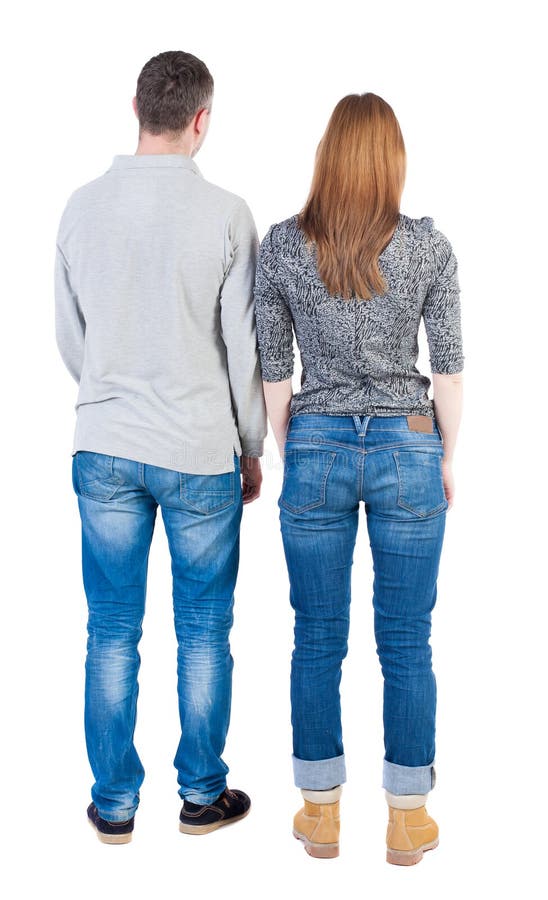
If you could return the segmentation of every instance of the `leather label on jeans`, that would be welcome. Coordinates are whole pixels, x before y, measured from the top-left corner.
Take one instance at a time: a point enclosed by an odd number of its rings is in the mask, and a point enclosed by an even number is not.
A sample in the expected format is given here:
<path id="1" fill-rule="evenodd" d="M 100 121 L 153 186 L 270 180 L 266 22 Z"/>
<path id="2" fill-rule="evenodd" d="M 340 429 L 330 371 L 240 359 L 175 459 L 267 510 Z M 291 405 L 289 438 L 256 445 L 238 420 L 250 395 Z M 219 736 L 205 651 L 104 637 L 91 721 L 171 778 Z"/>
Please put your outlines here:
<path id="1" fill-rule="evenodd" d="M 424 415 L 407 415 L 407 419 L 409 430 L 413 431 L 429 433 L 433 433 L 433 420 L 431 417 Z"/>

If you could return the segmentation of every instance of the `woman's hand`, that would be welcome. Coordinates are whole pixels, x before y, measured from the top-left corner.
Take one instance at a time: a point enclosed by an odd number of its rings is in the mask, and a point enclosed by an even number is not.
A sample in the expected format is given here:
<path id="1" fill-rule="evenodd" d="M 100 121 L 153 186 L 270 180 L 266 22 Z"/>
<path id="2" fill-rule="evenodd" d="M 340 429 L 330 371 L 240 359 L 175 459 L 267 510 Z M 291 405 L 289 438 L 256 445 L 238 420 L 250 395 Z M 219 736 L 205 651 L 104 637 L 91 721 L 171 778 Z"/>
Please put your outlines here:
<path id="1" fill-rule="evenodd" d="M 447 460 L 442 458 L 442 473 L 444 490 L 446 498 L 448 502 L 448 510 L 453 506 L 453 502 L 455 489 L 454 478 L 452 468 L 452 460 Z"/>

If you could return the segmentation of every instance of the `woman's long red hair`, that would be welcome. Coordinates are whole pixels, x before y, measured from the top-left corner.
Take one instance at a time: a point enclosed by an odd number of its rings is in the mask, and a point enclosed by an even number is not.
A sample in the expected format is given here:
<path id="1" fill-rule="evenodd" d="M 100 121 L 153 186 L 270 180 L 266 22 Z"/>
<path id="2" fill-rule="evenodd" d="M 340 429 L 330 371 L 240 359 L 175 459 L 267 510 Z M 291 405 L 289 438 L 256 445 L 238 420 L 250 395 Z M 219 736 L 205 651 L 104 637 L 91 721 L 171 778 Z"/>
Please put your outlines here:
<path id="1" fill-rule="evenodd" d="M 315 245 L 318 271 L 329 293 L 346 299 L 357 298 L 370 299 L 372 295 L 385 293 L 386 285 L 378 264 L 378 258 L 390 240 L 398 221 L 400 201 L 405 179 L 406 159 L 405 147 L 399 124 L 390 105 L 373 93 L 348 95 L 340 100 L 333 111 L 317 150 L 314 172 L 309 196 L 298 218 L 298 223 L 308 240 Z"/>

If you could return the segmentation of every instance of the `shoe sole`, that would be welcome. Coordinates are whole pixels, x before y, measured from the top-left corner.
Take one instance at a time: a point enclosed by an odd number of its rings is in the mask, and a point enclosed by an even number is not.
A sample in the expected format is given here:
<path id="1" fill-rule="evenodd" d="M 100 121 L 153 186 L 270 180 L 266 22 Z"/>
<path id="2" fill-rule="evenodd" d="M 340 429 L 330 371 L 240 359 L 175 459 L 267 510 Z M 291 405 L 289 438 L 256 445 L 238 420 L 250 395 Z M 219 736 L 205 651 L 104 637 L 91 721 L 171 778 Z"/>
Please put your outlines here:
<path id="1" fill-rule="evenodd" d="M 204 825 L 188 825 L 180 821 L 179 824 L 179 832 L 186 834 L 201 835 L 209 833 L 218 829 L 219 828 L 235 823 L 246 817 L 250 811 L 249 809 L 239 816 L 235 816 L 225 820 L 222 820 Z"/>
<path id="2" fill-rule="evenodd" d="M 305 835 L 293 830 L 293 836 L 304 844 L 304 848 L 309 855 L 315 858 L 328 859 L 339 857 L 339 843 L 318 843 L 312 841 Z"/>
<path id="3" fill-rule="evenodd" d="M 88 818 L 88 822 L 101 842 L 107 844 L 125 844 L 131 842 L 133 833 L 129 832 L 125 834 L 113 835 L 101 833 L 92 820 Z"/>
<path id="4" fill-rule="evenodd" d="M 401 851 L 387 848 L 386 861 L 391 864 L 405 866 L 415 865 L 422 860 L 424 852 L 435 849 L 440 841 L 436 840 L 430 843 L 425 844 L 414 850 Z"/>

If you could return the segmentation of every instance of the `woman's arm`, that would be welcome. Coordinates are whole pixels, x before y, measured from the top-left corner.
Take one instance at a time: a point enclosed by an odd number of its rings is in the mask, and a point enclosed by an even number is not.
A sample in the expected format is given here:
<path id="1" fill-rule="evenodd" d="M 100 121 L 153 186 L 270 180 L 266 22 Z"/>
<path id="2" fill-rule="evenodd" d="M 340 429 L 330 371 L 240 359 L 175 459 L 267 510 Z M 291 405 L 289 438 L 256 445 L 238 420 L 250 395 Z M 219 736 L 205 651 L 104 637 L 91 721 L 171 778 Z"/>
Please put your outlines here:
<path id="1" fill-rule="evenodd" d="M 290 377 L 282 381 L 276 382 L 263 381 L 263 387 L 267 413 L 276 441 L 280 454 L 283 460 L 287 427 L 290 414 L 290 403 L 292 396 L 292 381 Z"/>
<path id="2" fill-rule="evenodd" d="M 456 441 L 462 413 L 463 385 L 463 373 L 449 374 L 439 374 L 433 373 L 433 400 L 436 419 L 442 435 L 444 446 L 444 461 L 451 463 L 453 458 Z"/>
<path id="3" fill-rule="evenodd" d="M 454 481 L 451 467 L 462 410 L 462 375 L 464 358 L 462 343 L 460 304 L 460 290 L 457 260 L 451 244 L 443 232 L 433 226 L 431 234 L 432 280 L 427 292 L 423 306 L 423 315 L 429 347 L 431 369 L 433 381 L 433 400 L 435 416 L 443 438 L 444 452 L 442 464 L 445 493 L 450 508 L 453 504 L 454 492 Z"/>
<path id="4" fill-rule="evenodd" d="M 453 374 L 445 374 L 433 373 L 433 400 L 435 416 L 443 439 L 444 453 L 442 464 L 444 487 L 450 509 L 453 503 L 455 489 L 452 468 L 452 463 L 462 412 L 463 390 L 463 376 L 460 372 Z"/>
<path id="5" fill-rule="evenodd" d="M 289 407 L 292 394 L 292 386 L 291 377 L 293 373 L 294 354 L 293 347 L 293 328 L 291 311 L 287 304 L 277 276 L 277 272 L 280 256 L 275 245 L 275 236 L 277 225 L 272 225 L 261 243 L 257 265 L 254 290 L 256 323 L 263 388 L 267 413 L 280 453 L 283 459 L 286 432 L 290 413 Z"/>

